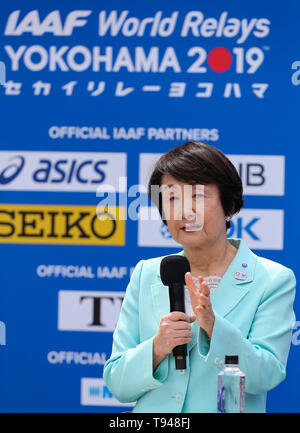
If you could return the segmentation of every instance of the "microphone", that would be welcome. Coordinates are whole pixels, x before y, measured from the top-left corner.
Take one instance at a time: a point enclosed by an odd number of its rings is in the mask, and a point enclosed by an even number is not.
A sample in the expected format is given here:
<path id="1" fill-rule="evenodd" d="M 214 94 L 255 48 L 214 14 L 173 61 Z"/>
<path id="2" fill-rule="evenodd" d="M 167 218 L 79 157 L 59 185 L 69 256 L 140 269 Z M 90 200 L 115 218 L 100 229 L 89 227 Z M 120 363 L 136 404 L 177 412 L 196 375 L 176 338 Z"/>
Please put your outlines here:
<path id="1" fill-rule="evenodd" d="M 184 292 L 185 278 L 184 279 L 185 273 L 190 271 L 190 266 L 186 257 L 178 255 L 171 255 L 163 258 L 161 262 L 160 269 L 161 280 L 165 286 L 169 286 L 170 311 L 178 311 L 185 312 Z M 173 348 L 173 354 L 175 358 L 175 363 L 176 369 L 186 369 L 187 343 Z"/>

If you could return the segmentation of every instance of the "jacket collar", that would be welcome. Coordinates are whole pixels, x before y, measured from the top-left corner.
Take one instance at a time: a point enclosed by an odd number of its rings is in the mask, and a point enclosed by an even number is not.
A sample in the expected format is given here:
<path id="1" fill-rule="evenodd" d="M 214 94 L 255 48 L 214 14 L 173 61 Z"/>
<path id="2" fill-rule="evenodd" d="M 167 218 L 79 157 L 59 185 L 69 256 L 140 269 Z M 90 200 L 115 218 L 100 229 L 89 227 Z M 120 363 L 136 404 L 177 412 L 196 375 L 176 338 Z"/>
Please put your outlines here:
<path id="1" fill-rule="evenodd" d="M 242 239 L 228 238 L 229 242 L 239 249 L 217 287 L 211 296 L 211 300 L 214 311 L 224 318 L 237 305 L 250 289 L 250 283 L 253 281 L 257 259 L 257 256 L 250 250 Z M 170 312 L 169 293 L 168 287 L 163 285 L 160 276 L 160 270 L 159 268 L 156 277 L 156 282 L 151 286 L 152 296 L 156 318 L 159 323 L 162 316 Z M 184 250 L 174 254 L 185 255 Z M 242 265 L 247 263 L 247 268 Z"/>

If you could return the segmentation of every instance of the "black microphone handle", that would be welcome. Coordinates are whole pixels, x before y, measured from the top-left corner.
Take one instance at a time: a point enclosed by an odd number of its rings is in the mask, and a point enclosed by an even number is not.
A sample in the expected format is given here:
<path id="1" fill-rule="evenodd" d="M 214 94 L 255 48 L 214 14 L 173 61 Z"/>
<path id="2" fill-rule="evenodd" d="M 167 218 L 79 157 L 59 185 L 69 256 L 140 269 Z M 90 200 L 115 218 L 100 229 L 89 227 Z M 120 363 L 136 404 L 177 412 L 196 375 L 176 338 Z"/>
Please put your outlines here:
<path id="1" fill-rule="evenodd" d="M 180 283 L 174 283 L 169 286 L 170 308 L 170 312 L 177 311 L 185 312 L 184 291 L 184 285 Z M 184 345 L 179 345 L 173 348 L 173 354 L 175 358 L 175 365 L 176 369 L 186 369 L 187 344 L 182 344 Z"/>

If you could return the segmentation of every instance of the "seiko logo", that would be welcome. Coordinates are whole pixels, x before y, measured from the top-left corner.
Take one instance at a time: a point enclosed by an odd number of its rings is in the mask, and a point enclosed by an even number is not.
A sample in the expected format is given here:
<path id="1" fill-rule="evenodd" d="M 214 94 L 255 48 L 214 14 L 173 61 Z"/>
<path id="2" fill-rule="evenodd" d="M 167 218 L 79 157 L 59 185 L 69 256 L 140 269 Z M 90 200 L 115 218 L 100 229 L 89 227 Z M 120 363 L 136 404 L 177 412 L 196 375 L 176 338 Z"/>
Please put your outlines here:
<path id="1" fill-rule="evenodd" d="M 0 238 L 2 243 L 18 243 L 73 244 L 92 244 L 97 245 L 101 244 L 114 245 L 124 245 L 125 239 L 125 224 L 124 219 L 119 220 L 119 214 L 124 212 L 123 208 L 116 208 L 110 207 L 110 212 L 105 212 L 105 209 L 96 208 L 92 206 L 48 205 L 30 205 L 11 204 L 0 206 Z"/>

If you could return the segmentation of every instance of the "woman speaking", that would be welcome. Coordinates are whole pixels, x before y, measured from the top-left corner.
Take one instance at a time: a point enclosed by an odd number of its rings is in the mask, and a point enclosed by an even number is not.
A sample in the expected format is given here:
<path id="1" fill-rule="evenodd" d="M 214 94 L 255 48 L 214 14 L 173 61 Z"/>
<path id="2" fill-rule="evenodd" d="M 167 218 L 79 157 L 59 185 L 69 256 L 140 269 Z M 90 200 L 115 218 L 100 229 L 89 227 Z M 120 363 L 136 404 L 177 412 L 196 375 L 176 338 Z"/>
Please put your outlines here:
<path id="1" fill-rule="evenodd" d="M 227 238 L 226 233 L 232 216 L 240 211 L 243 205 L 241 180 L 234 166 L 222 152 L 215 147 L 197 142 L 187 142 L 164 154 L 155 165 L 148 187 L 150 197 L 157 206 L 163 221 L 167 226 L 173 239 L 184 248 L 178 254 L 187 257 L 191 270 L 185 274 L 185 313 L 178 311 L 170 312 L 169 289 L 161 282 L 160 271 L 161 257 L 138 261 L 128 285 L 113 340 L 112 354 L 104 367 L 104 380 L 115 397 L 122 402 L 137 402 L 132 412 L 183 412 L 217 412 L 217 375 L 223 367 L 225 355 L 230 354 L 238 355 L 240 368 L 246 376 L 245 412 L 265 412 L 267 391 L 275 387 L 285 378 L 287 361 L 295 317 L 293 310 L 296 283 L 293 271 L 278 263 L 258 256 L 251 251 L 242 239 Z M 187 367 L 183 370 L 176 369 L 172 353 L 173 347 L 187 343 Z"/>

